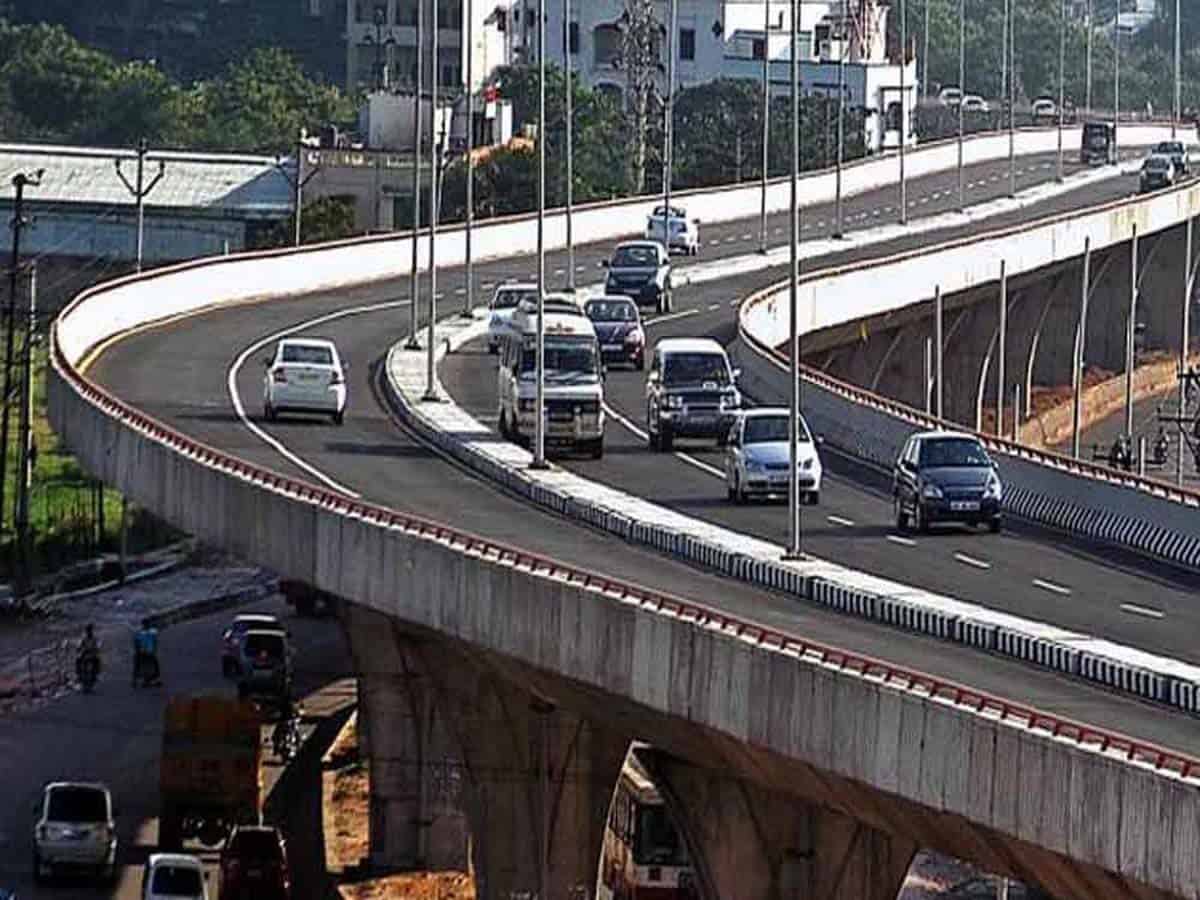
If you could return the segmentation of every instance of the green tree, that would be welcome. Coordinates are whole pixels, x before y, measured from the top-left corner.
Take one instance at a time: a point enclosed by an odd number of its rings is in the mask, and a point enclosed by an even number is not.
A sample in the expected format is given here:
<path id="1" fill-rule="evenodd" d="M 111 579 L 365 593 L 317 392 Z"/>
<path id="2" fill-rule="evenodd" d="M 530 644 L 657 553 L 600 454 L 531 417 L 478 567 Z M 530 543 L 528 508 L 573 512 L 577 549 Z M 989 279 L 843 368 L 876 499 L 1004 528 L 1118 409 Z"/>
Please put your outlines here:
<path id="1" fill-rule="evenodd" d="M 345 121 L 353 113 L 343 96 L 334 88 L 319 84 L 307 78 L 292 56 L 276 48 L 256 49 L 247 59 L 233 63 L 214 81 L 198 84 L 193 90 L 193 125 L 197 130 L 193 141 L 204 148 L 265 152 L 281 152 L 293 145 L 302 126 L 314 131 L 327 123 Z"/>
<path id="2" fill-rule="evenodd" d="M 355 202 L 353 197 L 330 196 L 320 198 L 304 205 L 301 223 L 301 244 L 331 241 L 351 237 L 358 233 L 355 227 Z M 259 246 L 264 248 L 292 246 L 294 242 L 295 219 L 293 215 L 266 233 Z"/>

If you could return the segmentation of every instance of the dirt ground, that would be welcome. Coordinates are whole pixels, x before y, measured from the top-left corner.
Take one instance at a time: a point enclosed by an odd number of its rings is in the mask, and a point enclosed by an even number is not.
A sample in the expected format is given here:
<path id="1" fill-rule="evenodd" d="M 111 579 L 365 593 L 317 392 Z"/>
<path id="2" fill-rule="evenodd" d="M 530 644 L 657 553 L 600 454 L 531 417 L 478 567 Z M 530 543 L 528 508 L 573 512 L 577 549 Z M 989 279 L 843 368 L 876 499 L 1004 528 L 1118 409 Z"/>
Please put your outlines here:
<path id="1" fill-rule="evenodd" d="M 358 758 L 357 736 L 352 720 L 328 752 L 328 758 L 335 769 L 325 825 L 328 861 L 340 869 L 354 866 L 367 855 L 367 830 L 369 775 L 365 762 Z M 970 865 L 948 857 L 922 852 L 916 858 L 897 900 L 999 900 L 999 879 Z M 346 880 L 339 887 L 342 896 L 350 900 L 474 900 L 474 883 L 468 873 L 448 873 L 414 873 L 358 881 Z M 1024 900 L 1026 893 L 1023 886 L 1013 883 L 1009 891 L 1008 900 Z"/>

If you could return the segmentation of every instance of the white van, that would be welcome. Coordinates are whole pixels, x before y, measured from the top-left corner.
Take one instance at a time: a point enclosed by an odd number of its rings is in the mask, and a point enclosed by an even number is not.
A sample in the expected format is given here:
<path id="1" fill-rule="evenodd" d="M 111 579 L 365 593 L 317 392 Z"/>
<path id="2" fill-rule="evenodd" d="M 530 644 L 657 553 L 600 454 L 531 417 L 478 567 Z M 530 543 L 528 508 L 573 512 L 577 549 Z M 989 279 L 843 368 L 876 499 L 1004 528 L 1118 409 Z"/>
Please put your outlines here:
<path id="1" fill-rule="evenodd" d="M 545 299 L 544 349 L 545 355 L 545 445 L 584 450 L 597 460 L 603 456 L 604 414 L 603 381 L 604 374 L 596 334 L 591 321 L 575 301 L 564 295 L 548 294 Z M 535 432 L 537 302 L 522 301 L 512 316 L 511 325 L 501 339 L 498 375 L 499 430 L 505 437 L 522 443 L 532 441 Z"/>

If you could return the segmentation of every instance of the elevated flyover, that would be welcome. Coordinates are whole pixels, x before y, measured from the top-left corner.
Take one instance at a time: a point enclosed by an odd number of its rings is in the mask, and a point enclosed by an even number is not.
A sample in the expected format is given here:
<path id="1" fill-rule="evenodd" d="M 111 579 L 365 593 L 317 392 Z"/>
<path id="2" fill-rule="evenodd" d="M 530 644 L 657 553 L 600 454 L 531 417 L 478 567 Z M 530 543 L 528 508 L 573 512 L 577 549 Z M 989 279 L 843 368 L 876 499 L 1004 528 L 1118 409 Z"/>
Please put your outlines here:
<path id="1" fill-rule="evenodd" d="M 576 845 L 596 839 L 597 803 L 578 794 L 584 788 L 605 797 L 606 763 L 632 734 L 651 738 L 683 784 L 687 764 L 769 788 L 786 780 L 765 773 L 810 770 L 834 790 L 791 789 L 796 817 L 779 827 L 813 839 L 782 837 L 759 849 L 765 872 L 788 859 L 785 877 L 814 890 L 854 871 L 880 897 L 910 847 L 894 835 L 895 824 L 927 818 L 918 840 L 1045 885 L 1060 896 L 1192 896 L 1195 835 L 1189 828 L 1192 763 L 1182 756 L 1193 736 L 1191 721 L 1042 674 L 906 635 L 883 633 L 717 579 L 533 510 L 480 485 L 391 428 L 382 410 L 370 405 L 340 433 L 294 428 L 270 434 L 293 458 L 248 432 L 224 395 L 231 350 L 326 314 L 325 331 L 373 314 L 348 315 L 348 304 L 367 307 L 397 293 L 395 287 L 247 303 L 286 295 L 332 271 L 328 250 L 311 250 L 153 273 L 84 296 L 57 327 L 51 400 L 55 425 L 90 468 L 179 526 L 356 601 L 348 614 L 380 612 L 393 626 L 368 621 L 353 645 L 364 676 L 381 678 L 380 696 L 395 699 L 422 669 L 396 662 L 414 639 L 463 687 L 443 686 L 434 697 L 460 726 L 459 746 L 478 754 L 498 715 L 517 746 L 534 747 L 541 728 L 586 751 L 575 769 L 560 765 L 568 750 L 549 740 L 562 781 L 558 794 L 573 804 Z M 816 673 L 868 669 L 875 676 L 839 675 L 867 688 L 868 695 L 830 693 L 829 721 L 866 723 L 859 700 L 884 690 L 920 703 L 920 742 L 939 743 L 941 711 L 1020 732 L 1044 765 L 1054 747 L 1085 755 L 1117 773 L 1139 773 L 1164 789 L 1149 812 L 1122 785 L 1118 803 L 1087 820 L 1121 823 L 1116 833 L 1084 835 L 1069 803 L 1047 805 L 1066 812 L 1080 840 L 1056 842 L 1057 824 L 1026 830 L 966 809 L 936 776 L 964 745 L 954 737 L 919 772 L 928 772 L 925 799 L 855 764 L 833 760 L 831 738 L 810 737 L 823 751 L 788 749 L 778 723 L 811 723 L 811 697 L 766 665 L 776 657 Z M 463 770 L 476 833 L 482 837 L 539 833 L 527 793 L 537 760 L 476 758 Z M 400 508 L 425 505 L 486 532 L 557 550 L 582 564 L 566 567 L 290 477 L 295 472 L 339 480 L 344 488 Z M 382 822 L 397 854 L 422 836 L 404 836 L 404 807 L 413 797 L 401 764 L 396 780 L 381 787 Z M 528 842 L 507 868 L 481 858 L 486 897 L 529 886 L 534 864 Z M 555 885 L 586 883 L 589 853 L 576 848 L 552 857 Z M 882 652 L 886 665 L 819 645 L 813 632 Z M 121 383 L 118 397 L 88 381 L 76 368 L 108 339 L 119 337 L 91 363 L 103 384 Z M 486 677 L 492 698 L 465 710 L 454 697 L 476 696 L 470 678 Z M 697 675 L 714 671 L 745 672 L 714 693 Z M 751 685 L 772 685 L 769 716 L 748 701 Z M 1021 694 L 1044 713 L 992 698 L 981 704 L 982 693 Z M 364 364 L 354 372 L 356 396 L 367 397 L 374 379 Z M 872 793 L 915 805 L 869 812 Z M 901 656 L 918 668 L 955 671 L 929 677 L 901 672 Z M 596 573 L 619 570 L 648 588 L 624 585 Z M 400 331 L 374 324 L 380 348 Z M 376 314 L 393 320 L 405 311 L 396 300 Z M 558 703 L 522 717 L 534 697 Z M 702 633 L 717 655 L 693 656 Z M 711 884 L 724 884 L 719 860 L 711 861 Z M 1098 733 L 1107 730 L 1135 732 L 1136 741 Z M 372 735 L 389 732 L 386 708 Z M 1000 784 L 1003 797 L 1033 796 Z M 148 320 L 158 327 L 125 337 Z M 946 684 L 961 678 L 970 690 Z"/>

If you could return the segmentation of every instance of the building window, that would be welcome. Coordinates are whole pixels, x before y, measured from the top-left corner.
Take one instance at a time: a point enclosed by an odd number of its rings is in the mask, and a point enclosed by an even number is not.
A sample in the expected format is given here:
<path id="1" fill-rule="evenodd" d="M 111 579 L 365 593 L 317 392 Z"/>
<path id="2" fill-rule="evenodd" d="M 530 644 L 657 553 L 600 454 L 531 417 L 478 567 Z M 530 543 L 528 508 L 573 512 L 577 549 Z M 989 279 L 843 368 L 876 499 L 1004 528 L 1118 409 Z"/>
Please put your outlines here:
<path id="1" fill-rule="evenodd" d="M 680 60 L 695 60 L 695 30 L 690 28 L 682 28 L 679 33 L 680 45 Z"/>
<path id="2" fill-rule="evenodd" d="M 579 24 L 576 22 L 570 22 L 568 29 L 568 39 L 569 53 L 576 56 L 579 52 Z"/>
<path id="3" fill-rule="evenodd" d="M 752 40 L 752 51 L 751 53 L 752 59 L 761 60 L 765 58 L 766 52 L 766 40 L 762 39 L 756 38 Z"/>
<path id="4" fill-rule="evenodd" d="M 595 28 L 593 34 L 594 56 L 594 66 L 606 66 L 611 65 L 620 57 L 621 47 L 621 33 L 614 25 L 602 25 Z"/>

